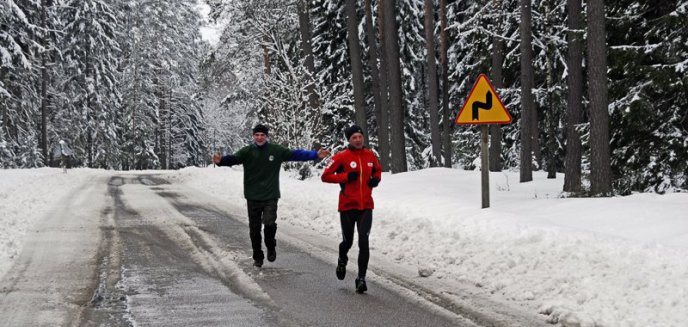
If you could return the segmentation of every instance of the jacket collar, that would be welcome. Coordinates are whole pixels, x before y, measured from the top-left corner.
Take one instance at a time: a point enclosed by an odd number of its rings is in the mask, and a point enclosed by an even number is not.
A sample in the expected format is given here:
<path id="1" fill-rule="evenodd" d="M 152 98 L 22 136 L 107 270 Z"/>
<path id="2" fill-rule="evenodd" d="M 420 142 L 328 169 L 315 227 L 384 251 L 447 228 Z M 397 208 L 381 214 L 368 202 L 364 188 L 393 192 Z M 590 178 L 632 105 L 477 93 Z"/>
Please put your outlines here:
<path id="1" fill-rule="evenodd" d="M 263 145 L 259 145 L 255 143 L 253 143 L 252 142 L 251 147 L 256 148 L 261 150 L 267 148 L 268 144 L 270 143 L 266 141 Z"/>
<path id="2" fill-rule="evenodd" d="M 348 145 L 347 148 L 348 150 L 353 151 L 362 151 L 368 148 L 364 145 L 361 149 L 357 149 L 351 145 Z"/>

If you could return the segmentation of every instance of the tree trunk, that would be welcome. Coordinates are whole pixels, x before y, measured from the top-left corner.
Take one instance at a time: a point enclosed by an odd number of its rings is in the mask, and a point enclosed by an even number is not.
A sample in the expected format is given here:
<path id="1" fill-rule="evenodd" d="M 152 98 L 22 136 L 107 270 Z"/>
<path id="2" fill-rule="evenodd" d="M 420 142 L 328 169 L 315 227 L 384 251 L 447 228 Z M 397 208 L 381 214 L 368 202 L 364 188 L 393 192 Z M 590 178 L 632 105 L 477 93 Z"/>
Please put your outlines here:
<path id="1" fill-rule="evenodd" d="M 532 154 L 532 158 L 535 163 L 532 168 L 537 171 L 541 169 L 543 162 L 539 136 L 540 137 L 538 112 L 540 109 L 538 105 L 531 101 L 529 125 L 531 129 L 530 136 L 531 140 L 530 147 Z M 532 50 L 532 11 L 530 9 L 528 14 L 531 15 L 529 26 L 530 33 L 529 44 L 530 44 L 529 48 L 531 52 L 531 60 L 529 65 L 531 68 L 532 73 L 530 74 L 531 78 L 531 86 L 534 87 L 534 70 L 532 67 L 532 61 L 533 57 Z M 528 3 L 531 9 L 532 0 Z M 533 99 L 532 92 L 531 93 L 531 99 Z"/>
<path id="2" fill-rule="evenodd" d="M 377 67 L 378 61 L 378 48 L 375 31 L 372 20 L 371 0 L 364 0 L 365 20 L 365 26 L 369 48 L 369 68 L 371 72 L 372 90 L 373 94 L 375 118 L 378 128 L 378 152 L 380 155 L 380 161 L 384 171 L 389 171 L 384 168 L 387 163 L 388 159 L 382 155 L 383 151 L 387 155 L 389 144 L 389 135 L 386 129 L 386 119 L 382 120 L 383 112 L 387 110 L 382 100 L 380 74 Z M 384 159 L 385 164 L 382 163 Z"/>
<path id="3" fill-rule="evenodd" d="M 379 0 L 378 5 L 378 28 L 380 41 L 381 43 L 379 48 L 380 52 L 380 68 L 379 72 L 380 82 L 380 102 L 378 126 L 378 135 L 380 146 L 380 163 L 383 171 L 390 171 L 390 140 L 389 117 L 389 103 L 388 70 L 386 50 L 384 43 L 385 42 L 384 17 L 385 0 Z"/>
<path id="4" fill-rule="evenodd" d="M 141 88 L 141 80 L 139 56 L 140 52 L 140 41 L 134 40 L 133 51 L 132 55 L 134 68 L 134 80 L 133 84 L 134 86 L 131 118 L 132 120 L 132 124 L 130 146 L 130 158 L 131 162 L 128 169 L 137 170 L 139 161 L 136 155 L 136 146 L 138 142 L 137 123 L 136 125 L 137 117 L 137 111 L 141 95 L 140 96 Z M 141 11 L 141 6 L 139 5 L 136 12 L 135 22 L 134 24 L 136 28 L 140 28 L 142 12 Z"/>
<path id="5" fill-rule="evenodd" d="M 87 104 L 87 147 L 88 159 L 87 163 L 89 168 L 94 168 L 94 161 L 95 157 L 94 152 L 94 140 L 95 128 L 94 128 L 96 124 L 92 98 L 93 96 L 91 92 L 87 91 L 88 93 L 86 98 Z M 87 80 L 86 76 L 90 76 L 92 68 L 91 69 L 90 59 L 91 51 L 87 51 L 87 58 L 85 58 L 86 62 L 85 69 L 84 85 L 87 85 Z"/>
<path id="6" fill-rule="evenodd" d="M 556 159 L 555 155 L 557 147 L 556 133 L 558 125 L 558 115 L 559 107 L 555 104 L 554 93 L 554 77 L 553 58 L 555 51 L 552 41 L 546 44 L 546 76 L 547 98 L 546 114 L 547 134 L 546 144 L 548 152 L 547 162 L 546 166 L 547 170 L 547 179 L 556 179 Z M 548 35 L 554 35 L 552 18 L 550 12 L 551 4 L 552 0 L 546 0 L 544 8 L 545 12 L 545 22 Z"/>
<path id="7" fill-rule="evenodd" d="M 172 90 L 171 79 L 168 88 L 168 98 L 167 113 L 165 138 L 166 156 L 166 165 L 165 169 L 170 169 L 170 163 L 172 158 L 172 154 L 173 154 L 171 145 L 172 143 L 172 133 L 171 129 L 173 124 L 172 123 Z"/>
<path id="8" fill-rule="evenodd" d="M 41 127 L 41 139 L 40 146 L 42 150 L 44 165 L 46 165 L 48 160 L 47 121 L 48 111 L 47 104 L 48 106 L 47 93 L 47 82 L 48 74 L 46 65 L 47 63 L 46 54 L 44 51 L 41 55 Z M 47 9 L 45 1 L 41 1 L 42 5 L 41 12 L 41 22 L 42 26 L 46 26 L 46 11 Z M 43 34 L 43 46 L 47 48 L 47 36 Z"/>
<path id="9" fill-rule="evenodd" d="M 588 70 L 590 105 L 590 124 L 591 170 L 591 192 L 596 195 L 611 195 L 611 178 L 609 136 L 608 90 L 607 79 L 607 54 L 605 24 L 605 9 L 603 0 L 588 2 L 588 58 L 594 58 L 588 61 Z"/>
<path id="10" fill-rule="evenodd" d="M 449 83 L 448 76 L 449 72 L 448 65 L 448 50 L 447 19 L 447 0 L 440 0 L 440 39 L 441 45 L 440 54 L 440 58 L 442 73 L 442 91 L 443 125 L 443 136 L 442 134 L 444 153 L 444 167 L 448 168 L 452 168 L 452 156 L 453 148 L 451 140 L 453 130 L 451 112 L 449 106 Z"/>
<path id="11" fill-rule="evenodd" d="M 94 138 L 96 131 L 97 122 L 96 121 L 96 115 L 94 107 L 93 91 L 88 87 L 88 77 L 92 77 L 95 81 L 95 69 L 91 61 L 92 55 L 94 57 L 93 44 L 86 42 L 85 51 L 85 68 L 83 80 L 83 84 L 86 89 L 87 95 L 86 94 L 87 122 L 87 131 L 88 161 L 88 168 L 95 168 L 95 142 Z M 85 34 L 89 36 L 90 24 L 85 27 Z M 88 18 L 93 19 L 93 16 Z"/>
<path id="12" fill-rule="evenodd" d="M 0 112 L 2 126 L 1 124 L 0 128 L 0 140 L 10 141 L 9 140 L 9 117 L 8 110 L 6 106 L 2 105 L 1 107 L 0 105 Z"/>
<path id="13" fill-rule="evenodd" d="M 8 131 L 9 123 L 8 104 L 6 100 L 0 104 L 0 140 L 7 140 L 9 137 Z M 0 81 L 4 81 L 6 73 L 7 68 L 1 67 L 0 65 Z"/>
<path id="14" fill-rule="evenodd" d="M 164 134 L 164 130 L 161 123 L 154 129 L 154 140 L 155 142 L 154 147 L 154 151 L 158 156 L 160 163 L 161 170 L 164 165 L 164 148 L 163 144 Z"/>
<path id="15" fill-rule="evenodd" d="M 9 121 L 8 104 L 6 101 L 0 104 L 0 140 L 9 140 L 9 134 L 8 130 L 9 126 Z M 0 81 L 4 80 L 4 68 L 0 68 Z"/>
<path id="16" fill-rule="evenodd" d="M 391 124 L 392 173 L 407 172 L 404 125 L 404 109 L 402 100 L 401 75 L 398 39 L 398 31 L 396 22 L 395 5 L 395 0 L 387 0 L 384 8 L 385 12 L 385 44 L 387 57 L 389 80 Z"/>
<path id="17" fill-rule="evenodd" d="M 137 109 L 139 101 L 140 83 L 139 68 L 139 64 L 136 60 L 138 59 L 138 45 L 135 48 L 136 53 L 134 57 L 135 58 L 134 71 L 134 89 L 133 100 L 131 110 L 132 121 L 130 153 L 131 164 L 129 165 L 130 169 L 135 169 L 137 159 L 136 158 L 137 128 L 136 119 L 137 121 Z"/>
<path id="18" fill-rule="evenodd" d="M 319 107 L 319 100 L 315 90 L 315 73 L 314 58 L 312 48 L 312 35 L 309 14 L 308 4 L 306 0 L 299 0 L 298 5 L 299 25 L 301 37 L 301 47 L 305 65 L 309 75 L 307 80 L 308 80 L 307 90 L 309 97 L 309 104 L 311 108 L 315 108 Z"/>
<path id="19" fill-rule="evenodd" d="M 531 111 L 530 123 L 531 133 L 531 149 L 533 161 L 533 170 L 538 171 L 542 168 L 543 157 L 539 138 L 540 134 L 539 125 L 539 115 L 538 111 L 540 110 L 539 106 L 533 102 L 533 105 Z"/>
<path id="20" fill-rule="evenodd" d="M 157 90 L 155 93 L 159 100 L 159 109 L 158 107 L 159 123 L 157 129 L 157 134 L 159 150 L 160 166 L 161 169 L 166 169 L 168 159 L 167 155 L 166 138 L 167 133 L 166 118 L 166 110 L 168 110 L 168 106 L 167 102 L 166 93 L 167 93 L 163 85 L 162 77 L 157 84 Z M 159 70 L 156 72 L 156 76 L 161 76 L 161 72 Z"/>
<path id="21" fill-rule="evenodd" d="M 43 52 L 41 62 L 42 60 L 41 75 L 41 142 L 40 146 L 42 150 L 44 165 L 46 165 L 48 158 L 48 148 L 47 125 L 48 109 L 47 88 L 47 84 L 48 74 L 46 66 L 47 62 L 45 53 Z"/>
<path id="22" fill-rule="evenodd" d="M 521 79 L 522 85 L 521 108 L 521 124 L 520 128 L 521 136 L 520 182 L 525 182 L 532 181 L 532 132 L 533 116 L 534 104 L 532 90 L 534 83 L 534 70 L 532 64 L 533 55 L 532 50 L 531 0 L 520 0 L 521 12 L 520 34 L 521 38 L 521 42 L 520 46 L 521 52 Z"/>
<path id="23" fill-rule="evenodd" d="M 492 63 L 492 83 L 496 90 L 503 88 L 503 72 L 504 50 L 504 42 L 502 38 L 503 29 L 500 17 L 496 18 L 494 24 L 498 34 L 493 40 Z M 502 129 L 501 125 L 497 124 L 490 127 L 490 133 L 489 164 L 489 170 L 495 172 L 501 171 L 502 169 L 501 151 L 502 137 Z M 499 14 L 503 12 L 501 8 L 501 0 L 494 0 L 493 4 L 495 8 L 495 14 Z"/>
<path id="24" fill-rule="evenodd" d="M 361 127 L 364 132 L 365 144 L 368 144 L 367 120 L 366 116 L 364 86 L 362 64 L 360 47 L 358 33 L 358 26 L 356 0 L 346 0 L 345 7 L 347 18 L 347 35 L 352 73 L 352 80 L 354 95 L 355 119 L 357 125 Z"/>
<path id="25" fill-rule="evenodd" d="M 264 72 L 267 76 L 271 74 L 271 64 L 269 55 L 269 51 L 266 44 L 269 41 L 266 35 L 265 40 L 266 43 L 262 44 L 264 61 Z"/>
<path id="26" fill-rule="evenodd" d="M 581 191 L 581 140 L 579 135 L 576 130 L 576 125 L 582 123 L 582 102 L 583 98 L 582 61 L 581 0 L 567 0 L 568 22 L 568 58 L 567 62 L 569 77 L 567 81 L 569 90 L 568 95 L 566 133 L 566 150 L 564 184 L 564 191 L 577 193 Z"/>
<path id="27" fill-rule="evenodd" d="M 441 144 L 439 126 L 437 71 L 435 55 L 434 26 L 435 28 L 433 0 L 425 0 L 425 36 L 426 44 L 427 76 L 428 100 L 428 106 L 430 121 L 432 152 L 430 163 L 431 168 L 437 166 L 441 161 Z"/>

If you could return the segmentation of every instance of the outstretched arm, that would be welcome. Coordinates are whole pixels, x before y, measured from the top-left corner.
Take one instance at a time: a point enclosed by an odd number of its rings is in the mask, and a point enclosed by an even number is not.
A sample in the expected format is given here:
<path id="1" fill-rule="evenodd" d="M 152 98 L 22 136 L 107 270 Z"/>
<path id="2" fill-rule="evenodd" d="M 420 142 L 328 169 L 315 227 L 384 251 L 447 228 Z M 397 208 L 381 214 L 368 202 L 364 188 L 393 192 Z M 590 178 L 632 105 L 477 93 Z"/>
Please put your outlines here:
<path id="1" fill-rule="evenodd" d="M 298 150 L 293 150 L 291 151 L 291 155 L 289 157 L 286 161 L 306 161 L 315 160 L 319 157 L 317 157 L 317 152 L 313 151 L 297 149 Z"/>
<path id="2" fill-rule="evenodd" d="M 291 156 L 285 161 L 307 161 L 325 158 L 327 156 L 331 153 L 327 150 L 322 148 L 317 151 L 313 150 L 303 150 L 299 149 L 291 151 Z"/>
<path id="3" fill-rule="evenodd" d="M 239 159 L 234 155 L 227 155 L 223 157 L 218 153 L 215 153 L 212 159 L 215 164 L 219 166 L 229 166 L 236 165 L 241 163 Z"/>

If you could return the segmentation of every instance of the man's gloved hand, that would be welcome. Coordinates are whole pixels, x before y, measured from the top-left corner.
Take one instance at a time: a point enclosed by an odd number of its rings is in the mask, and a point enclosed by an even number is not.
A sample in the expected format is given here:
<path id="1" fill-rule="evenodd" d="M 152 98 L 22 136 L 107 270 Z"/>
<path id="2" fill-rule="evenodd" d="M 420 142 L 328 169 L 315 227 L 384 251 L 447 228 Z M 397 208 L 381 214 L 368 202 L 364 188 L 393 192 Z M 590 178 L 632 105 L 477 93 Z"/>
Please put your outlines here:
<path id="1" fill-rule="evenodd" d="M 378 186 L 380 182 L 380 179 L 373 177 L 371 177 L 368 182 L 368 186 L 372 188 L 374 188 Z"/>
<path id="2" fill-rule="evenodd" d="M 347 176 L 349 182 L 351 182 L 357 180 L 360 174 L 359 172 L 349 172 Z"/>

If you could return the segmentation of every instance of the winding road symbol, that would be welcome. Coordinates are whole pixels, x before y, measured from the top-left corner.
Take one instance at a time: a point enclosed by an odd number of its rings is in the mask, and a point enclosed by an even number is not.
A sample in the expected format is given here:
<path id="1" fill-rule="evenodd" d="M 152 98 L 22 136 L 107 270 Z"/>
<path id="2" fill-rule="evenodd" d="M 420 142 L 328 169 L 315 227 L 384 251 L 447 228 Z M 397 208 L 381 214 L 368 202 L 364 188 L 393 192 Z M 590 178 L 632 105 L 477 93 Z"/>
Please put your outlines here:
<path id="1" fill-rule="evenodd" d="M 498 94 L 485 74 L 480 74 L 458 114 L 455 119 L 455 124 L 460 125 L 502 124 L 508 124 L 512 122 L 512 117 L 500 99 Z"/>
<path id="2" fill-rule="evenodd" d="M 472 104 L 472 120 L 479 120 L 479 109 L 488 110 L 492 109 L 492 93 L 488 90 L 486 94 L 486 98 L 485 102 L 479 102 L 477 101 Z"/>

